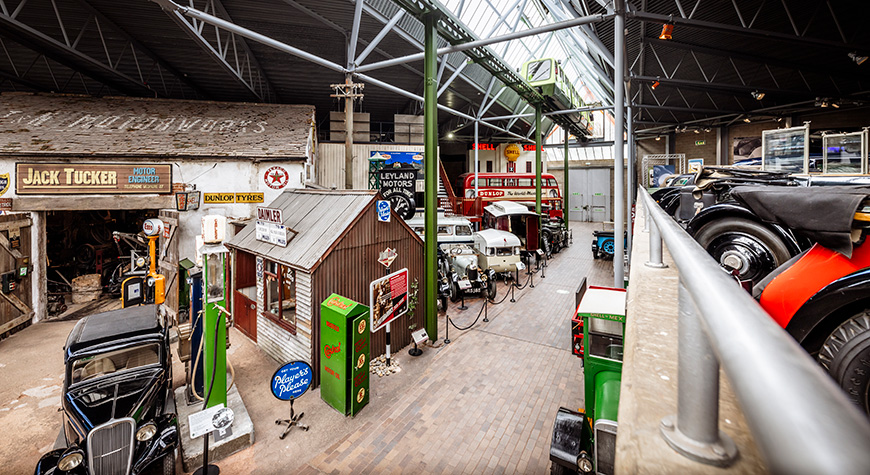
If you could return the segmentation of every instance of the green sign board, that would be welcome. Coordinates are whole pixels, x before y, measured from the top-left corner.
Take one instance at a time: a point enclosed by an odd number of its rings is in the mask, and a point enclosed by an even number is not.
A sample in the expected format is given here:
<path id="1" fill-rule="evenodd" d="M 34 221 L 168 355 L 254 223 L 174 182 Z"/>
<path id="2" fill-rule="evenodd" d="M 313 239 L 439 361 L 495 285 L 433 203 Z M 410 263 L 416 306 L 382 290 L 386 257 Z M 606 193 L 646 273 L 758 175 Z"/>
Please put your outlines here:
<path id="1" fill-rule="evenodd" d="M 706 141 L 704 140 L 696 140 L 695 143 L 696 146 L 702 146 L 706 144 Z"/>
<path id="2" fill-rule="evenodd" d="M 370 330 L 368 326 L 369 308 L 352 300 L 334 293 L 321 303 L 321 336 L 320 359 L 321 396 L 324 401 L 344 415 L 354 415 L 368 402 L 369 384 L 368 374 L 370 351 L 369 353 Z"/>

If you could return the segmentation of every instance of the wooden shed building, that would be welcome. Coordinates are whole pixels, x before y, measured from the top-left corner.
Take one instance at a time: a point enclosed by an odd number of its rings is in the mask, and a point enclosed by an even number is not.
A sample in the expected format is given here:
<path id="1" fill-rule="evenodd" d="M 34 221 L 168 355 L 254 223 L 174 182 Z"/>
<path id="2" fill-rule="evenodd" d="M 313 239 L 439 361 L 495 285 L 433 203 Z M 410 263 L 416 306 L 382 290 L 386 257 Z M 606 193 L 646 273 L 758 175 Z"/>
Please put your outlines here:
<path id="1" fill-rule="evenodd" d="M 287 228 L 286 247 L 258 238 L 255 222 L 251 222 L 226 244 L 234 253 L 234 316 L 236 326 L 270 355 L 281 363 L 301 359 L 309 362 L 316 368 L 319 363 L 320 329 L 320 304 L 333 292 L 368 305 L 370 282 L 385 275 L 386 269 L 378 261 L 379 253 L 388 248 L 396 249 L 398 256 L 391 266 L 393 271 L 405 268 L 409 271 L 410 298 L 418 301 L 423 303 L 423 242 L 400 217 L 392 215 L 389 222 L 378 222 L 376 206 L 377 193 L 370 191 L 296 189 L 285 191 L 267 207 L 271 210 L 280 210 L 281 224 Z M 409 325 L 416 323 L 418 328 L 424 328 L 424 312 L 420 303 L 415 310 L 394 321 L 391 333 L 391 346 L 394 351 L 411 343 Z M 371 358 L 385 353 L 385 333 L 380 331 L 372 335 Z"/>

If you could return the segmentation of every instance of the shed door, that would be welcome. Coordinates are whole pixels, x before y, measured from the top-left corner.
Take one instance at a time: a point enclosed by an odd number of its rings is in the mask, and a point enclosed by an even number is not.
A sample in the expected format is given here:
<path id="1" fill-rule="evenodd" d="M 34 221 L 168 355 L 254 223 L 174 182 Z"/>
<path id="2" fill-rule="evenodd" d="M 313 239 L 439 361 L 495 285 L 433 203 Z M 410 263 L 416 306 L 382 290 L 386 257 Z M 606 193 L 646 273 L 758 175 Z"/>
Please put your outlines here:
<path id="1" fill-rule="evenodd" d="M 32 256 L 30 239 L 31 225 L 31 219 L 25 214 L 10 215 L 0 216 L 0 275 L 10 273 L 15 276 L 15 290 L 7 294 L 0 291 L 0 336 L 14 328 L 29 321 L 32 316 L 31 284 L 32 264 L 26 271 L 26 276 L 21 276 L 17 263 L 21 262 L 21 258 L 25 256 Z"/>
<path id="2" fill-rule="evenodd" d="M 179 301 L 178 294 L 178 266 L 179 262 L 178 249 L 178 217 L 179 213 L 177 211 L 165 210 L 160 210 L 158 216 L 163 221 L 165 229 L 158 242 L 159 246 L 158 262 L 159 272 L 166 278 L 165 299 L 164 306 L 173 321 L 177 318 L 178 306 Z"/>

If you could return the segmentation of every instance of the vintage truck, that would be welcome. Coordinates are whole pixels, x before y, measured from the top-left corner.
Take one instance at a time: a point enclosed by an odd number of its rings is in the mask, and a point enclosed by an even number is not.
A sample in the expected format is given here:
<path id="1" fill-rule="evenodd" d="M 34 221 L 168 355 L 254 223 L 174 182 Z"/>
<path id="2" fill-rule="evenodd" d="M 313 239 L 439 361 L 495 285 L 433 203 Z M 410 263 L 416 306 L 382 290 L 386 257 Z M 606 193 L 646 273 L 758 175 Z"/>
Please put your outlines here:
<path id="1" fill-rule="evenodd" d="M 550 449 L 551 472 L 555 474 L 574 473 L 591 473 L 610 474 L 614 473 L 617 420 L 622 368 L 626 293 L 625 289 L 587 286 L 585 277 L 576 293 L 575 302 L 577 306 L 572 319 L 572 351 L 584 360 L 584 385 L 585 409 L 573 410 L 562 406 L 557 412 Z"/>
<path id="2" fill-rule="evenodd" d="M 473 247 L 466 244 L 443 244 L 442 249 L 446 257 L 446 274 L 450 285 L 449 298 L 454 302 L 458 301 L 465 293 L 485 294 L 487 298 L 494 299 L 497 291 L 496 284 L 497 274 L 509 274 L 525 268 L 520 258 L 520 240 L 513 233 L 492 229 L 487 229 L 473 234 Z"/>

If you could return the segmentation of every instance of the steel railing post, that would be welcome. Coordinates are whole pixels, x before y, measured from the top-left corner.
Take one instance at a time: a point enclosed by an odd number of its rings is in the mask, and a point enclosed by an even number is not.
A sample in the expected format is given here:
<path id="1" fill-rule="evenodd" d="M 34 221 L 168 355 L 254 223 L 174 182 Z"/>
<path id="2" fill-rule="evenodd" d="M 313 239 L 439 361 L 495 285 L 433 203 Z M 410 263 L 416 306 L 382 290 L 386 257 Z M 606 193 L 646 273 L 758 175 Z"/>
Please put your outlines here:
<path id="1" fill-rule="evenodd" d="M 658 225 L 649 218 L 649 211 L 646 209 L 646 224 L 648 227 L 650 243 L 649 244 L 649 261 L 645 263 L 646 266 L 656 268 L 664 268 L 669 267 L 662 261 L 662 240 Z"/>
<path id="2" fill-rule="evenodd" d="M 722 467 L 730 465 L 737 457 L 737 448 L 732 439 L 718 428 L 719 412 L 719 363 L 701 324 L 700 319 L 691 296 L 680 278 L 678 298 L 679 313 L 678 330 L 678 381 L 677 414 L 667 416 L 661 420 L 661 433 L 669 445 L 679 453 L 693 460 L 703 463 Z"/>

